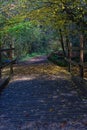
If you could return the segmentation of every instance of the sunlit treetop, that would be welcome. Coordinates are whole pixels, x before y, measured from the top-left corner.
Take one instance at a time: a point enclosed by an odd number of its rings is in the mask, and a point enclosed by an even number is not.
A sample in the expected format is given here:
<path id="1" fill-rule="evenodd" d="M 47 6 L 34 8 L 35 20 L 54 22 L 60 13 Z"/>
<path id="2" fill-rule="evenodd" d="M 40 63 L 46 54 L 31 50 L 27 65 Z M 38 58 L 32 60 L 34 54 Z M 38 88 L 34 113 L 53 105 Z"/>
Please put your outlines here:
<path id="1" fill-rule="evenodd" d="M 13 26 L 13 25 L 21 22 L 32 21 L 38 22 L 40 24 L 46 25 L 48 26 L 49 24 L 56 28 L 56 29 L 60 27 L 61 28 L 70 23 L 70 24 L 73 23 L 80 26 L 81 25 L 87 27 L 87 1 L 85 0 L 66 0 L 32 0 L 8 0 L 2 0 L 0 3 L 0 4 L 0 23 L 3 28 L 2 23 L 5 26 Z"/>

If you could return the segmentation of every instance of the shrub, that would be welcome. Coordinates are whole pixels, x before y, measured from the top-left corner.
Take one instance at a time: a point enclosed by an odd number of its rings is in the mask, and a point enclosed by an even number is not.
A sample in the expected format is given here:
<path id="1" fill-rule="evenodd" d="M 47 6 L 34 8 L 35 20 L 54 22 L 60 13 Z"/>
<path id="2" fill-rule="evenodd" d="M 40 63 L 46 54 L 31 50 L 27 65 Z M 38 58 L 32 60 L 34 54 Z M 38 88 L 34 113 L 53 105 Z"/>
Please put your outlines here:
<path id="1" fill-rule="evenodd" d="M 65 60 L 64 59 L 63 55 L 59 55 L 59 53 L 57 52 L 53 52 L 48 56 L 48 60 L 49 60 L 56 64 L 60 66 L 67 66 L 67 64 Z"/>

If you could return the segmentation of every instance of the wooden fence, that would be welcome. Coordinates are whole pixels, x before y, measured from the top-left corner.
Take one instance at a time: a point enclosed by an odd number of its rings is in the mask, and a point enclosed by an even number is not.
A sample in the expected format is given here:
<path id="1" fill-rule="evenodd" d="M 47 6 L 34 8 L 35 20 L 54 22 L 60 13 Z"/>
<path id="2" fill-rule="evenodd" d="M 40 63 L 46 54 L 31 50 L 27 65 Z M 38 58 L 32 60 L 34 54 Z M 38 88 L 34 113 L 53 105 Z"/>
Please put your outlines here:
<path id="1" fill-rule="evenodd" d="M 67 47 L 68 53 L 66 57 L 65 58 L 65 59 L 68 63 L 68 71 L 71 72 L 72 66 L 72 65 L 80 67 L 79 68 L 79 76 L 82 78 L 84 78 L 84 68 L 85 66 L 86 68 L 87 64 L 84 60 L 84 54 L 87 54 L 87 48 L 84 48 L 84 44 L 83 37 L 84 36 L 80 35 L 80 46 L 78 47 L 72 47 L 72 45 L 69 41 L 67 44 Z M 73 53 L 74 51 L 79 52 L 79 61 L 77 62 L 73 60 L 72 61 Z"/>
<path id="2" fill-rule="evenodd" d="M 2 49 L 0 46 L 0 80 L 2 77 L 2 69 L 3 69 L 8 66 L 10 67 L 10 75 L 13 74 L 13 63 L 14 63 L 16 59 L 13 59 L 13 55 L 14 47 L 13 49 L 11 44 L 10 47 L 6 49 Z M 3 65 L 2 60 L 2 53 L 4 52 L 8 52 L 9 54 L 9 61 L 4 63 Z"/>

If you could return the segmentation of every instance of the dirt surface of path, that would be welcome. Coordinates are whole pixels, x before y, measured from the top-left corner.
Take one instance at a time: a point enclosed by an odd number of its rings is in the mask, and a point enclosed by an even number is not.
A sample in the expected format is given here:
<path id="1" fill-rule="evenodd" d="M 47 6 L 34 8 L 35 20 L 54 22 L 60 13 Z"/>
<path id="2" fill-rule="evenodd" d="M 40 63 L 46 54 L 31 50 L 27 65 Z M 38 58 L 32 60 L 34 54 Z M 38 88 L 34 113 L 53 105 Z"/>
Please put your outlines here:
<path id="1" fill-rule="evenodd" d="M 0 130 L 87 130 L 87 100 L 85 99 L 82 100 L 78 95 L 77 90 L 76 92 L 75 87 L 71 80 L 70 76 L 65 69 L 48 62 L 46 58 L 47 57 L 38 57 L 31 59 L 31 61 L 28 61 L 20 63 L 19 64 L 14 66 L 14 76 L 7 87 L 2 93 L 0 96 Z"/>
<path id="2" fill-rule="evenodd" d="M 19 65 L 24 65 L 37 64 L 43 63 L 47 62 L 47 56 L 39 56 L 35 57 L 25 61 L 19 62 Z"/>

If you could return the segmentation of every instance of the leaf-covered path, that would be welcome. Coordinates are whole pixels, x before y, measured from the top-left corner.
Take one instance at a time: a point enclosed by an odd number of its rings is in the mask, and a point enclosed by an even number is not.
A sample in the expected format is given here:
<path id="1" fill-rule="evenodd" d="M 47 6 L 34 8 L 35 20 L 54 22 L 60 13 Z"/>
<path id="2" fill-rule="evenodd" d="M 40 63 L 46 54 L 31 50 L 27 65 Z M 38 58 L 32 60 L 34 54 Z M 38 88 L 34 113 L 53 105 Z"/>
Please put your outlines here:
<path id="1" fill-rule="evenodd" d="M 79 97 L 74 85 L 71 81 L 70 76 L 65 69 L 48 62 L 45 57 L 38 57 L 29 61 L 16 65 L 15 64 L 14 71 L 14 76 L 7 87 L 2 93 L 0 96 L 0 130 L 86 130 L 87 128 L 87 100 L 83 100 Z"/>

